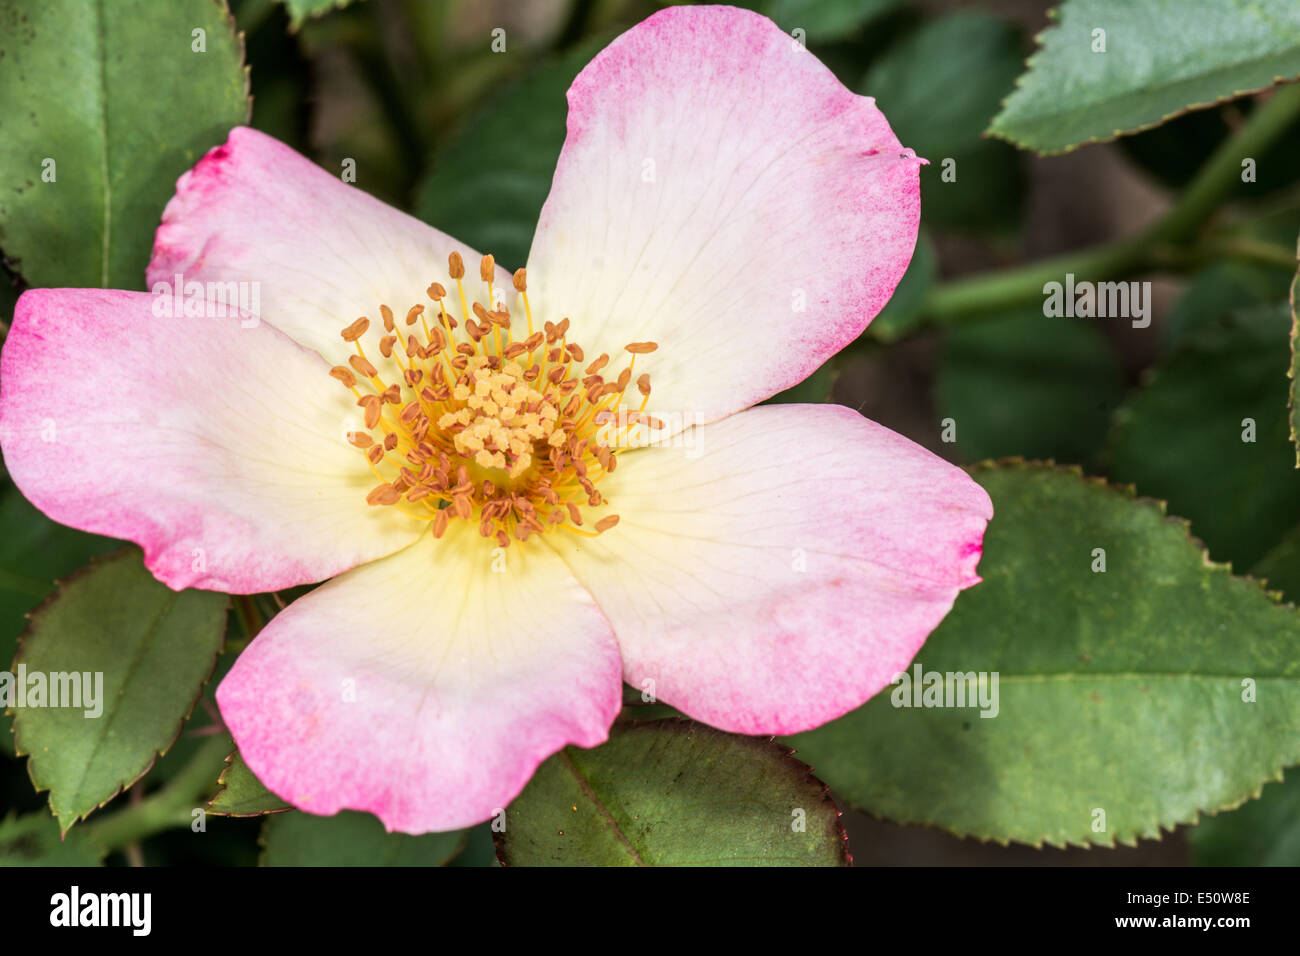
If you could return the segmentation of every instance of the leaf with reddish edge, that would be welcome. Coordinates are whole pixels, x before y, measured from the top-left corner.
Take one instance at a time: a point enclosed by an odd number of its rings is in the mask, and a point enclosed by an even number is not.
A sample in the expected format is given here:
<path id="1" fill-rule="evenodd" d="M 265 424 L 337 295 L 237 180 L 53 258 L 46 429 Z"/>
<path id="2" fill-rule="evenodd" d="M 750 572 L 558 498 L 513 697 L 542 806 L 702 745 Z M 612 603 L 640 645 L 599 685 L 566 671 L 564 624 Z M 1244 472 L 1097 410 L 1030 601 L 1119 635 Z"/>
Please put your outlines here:
<path id="1" fill-rule="evenodd" d="M 1101 142 L 1160 125 L 1168 119 L 1300 77 L 1300 8 L 1291 0 L 1254 0 L 1248 15 L 1239 0 L 1147 0 L 1138 4 L 1103 0 L 1067 0 L 1049 14 L 1055 22 L 1037 37 L 1039 46 L 987 133 L 1043 154 L 1062 153 L 1085 143 Z"/>
<path id="2" fill-rule="evenodd" d="M 236 817 L 253 817 L 295 809 L 290 804 L 271 793 L 251 771 L 236 750 L 226 757 L 226 764 L 218 778 L 219 789 L 209 804 L 208 814 Z"/>
<path id="3" fill-rule="evenodd" d="M 1300 469 L 1300 430 L 1296 427 L 1300 419 L 1300 378 L 1297 374 L 1298 350 L 1297 346 L 1300 342 L 1300 315 L 1297 311 L 1297 286 L 1300 286 L 1300 270 L 1291 284 L 1289 299 L 1292 321 L 1289 341 L 1291 356 L 1287 374 L 1290 381 L 1288 411 L 1288 418 L 1291 442 L 1296 448 L 1296 467 Z M 1298 241 L 1297 257 L 1300 261 L 1300 241 Z"/>
<path id="4" fill-rule="evenodd" d="M 140 779 L 175 742 L 213 672 L 224 638 L 228 598 L 224 594 L 193 590 L 175 592 L 158 582 L 143 566 L 140 551 L 132 546 L 97 560 L 60 583 L 48 600 L 33 612 L 15 658 L 15 668 L 24 667 L 30 685 L 34 675 L 66 674 L 103 675 L 96 703 L 88 707 L 84 689 L 80 706 L 24 706 L 15 708 L 15 744 L 19 755 L 29 755 L 28 771 L 37 790 L 50 790 L 50 806 L 65 831 Z M 60 681 L 61 692 L 71 696 L 70 681 Z M 53 700 L 53 687 L 47 686 L 45 703 Z"/>
<path id="5" fill-rule="evenodd" d="M 842 718 L 789 739 L 843 801 L 896 822 L 935 825 L 957 834 L 1005 843 L 1112 846 L 1159 838 L 1165 830 L 1244 803 L 1300 758 L 1300 613 L 1252 580 L 1210 560 L 1183 520 L 1167 516 L 1164 505 L 1068 468 L 1012 460 L 971 470 L 995 503 L 978 571 L 984 582 L 962 593 L 909 669 L 909 677 Z M 974 707 L 960 699 L 981 672 L 994 692 Z M 932 686 L 940 693 L 918 700 L 914 690 Z"/>
<path id="6" fill-rule="evenodd" d="M 567 748 L 546 761 L 506 811 L 503 831 L 496 833 L 498 859 L 505 865 L 527 866 L 582 865 L 685 865 L 842 866 L 852 864 L 839 811 L 824 784 L 785 747 L 770 739 L 732 735 L 682 718 L 615 725 L 608 742 L 594 749 Z"/>

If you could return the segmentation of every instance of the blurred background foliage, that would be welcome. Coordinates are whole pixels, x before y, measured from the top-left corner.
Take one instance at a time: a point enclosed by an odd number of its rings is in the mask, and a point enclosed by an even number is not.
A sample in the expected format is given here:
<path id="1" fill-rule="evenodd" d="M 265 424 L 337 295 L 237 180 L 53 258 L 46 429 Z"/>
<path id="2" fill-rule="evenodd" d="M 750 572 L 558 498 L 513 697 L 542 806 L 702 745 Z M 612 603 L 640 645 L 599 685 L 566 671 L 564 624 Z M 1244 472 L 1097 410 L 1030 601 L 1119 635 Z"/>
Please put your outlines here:
<path id="1" fill-rule="evenodd" d="M 894 299 L 861 339 L 781 401 L 840 401 L 961 465 L 1009 455 L 1075 464 L 1168 502 L 1170 513 L 1188 517 L 1213 558 L 1265 576 L 1292 600 L 1300 599 L 1300 495 L 1287 421 L 1290 263 L 1275 253 L 1294 248 L 1300 224 L 1300 123 L 1258 158 L 1259 181 L 1236 188 L 1224 218 L 1247 253 L 1181 261 L 1151 276 L 1156 297 L 1151 328 L 1087 319 L 1043 320 L 1040 302 L 960 322 L 934 321 L 926 306 L 944 283 L 1129 235 L 1156 220 L 1212 153 L 1256 107 L 1250 98 L 1192 112 L 1145 132 L 1045 159 L 982 135 L 1021 73 L 1050 5 L 1039 0 L 750 0 L 785 29 L 804 28 L 809 48 L 851 89 L 875 97 L 902 141 L 933 162 L 922 170 L 922 233 L 912 265 Z M 566 87 L 606 41 L 660 8 L 654 0 L 389 0 L 334 4 L 309 0 L 231 0 L 251 69 L 252 123 L 333 170 L 354 159 L 359 187 L 496 256 L 509 269 L 523 264 L 564 136 Z M 997 846 L 848 813 L 849 842 L 859 863 L 1300 863 L 1300 781 L 1292 775 L 1240 810 L 1133 848 L 1060 850 Z M 338 848 L 336 863 L 376 856 L 401 862 L 491 865 L 491 837 L 483 827 L 453 841 L 386 837 L 365 819 L 343 819 L 334 830 L 292 813 L 267 819 L 209 819 L 209 839 L 192 840 L 187 829 L 162 834 L 109 856 L 108 863 L 231 864 L 322 861 L 320 845 Z M 45 520 L 7 483 L 0 493 L 0 659 L 11 660 L 26 613 L 49 593 L 50 583 L 117 545 Z M 219 729 L 211 697 L 213 681 L 177 744 L 121 801 L 157 792 Z M 0 739 L 0 807 L 27 813 L 43 807 L 14 751 L 7 718 Z M 261 597 L 236 606 L 217 678 L 273 603 Z M 1258 442 L 1246 454 L 1234 434 L 1248 416 L 1257 422 Z M 22 282 L 0 283 L 0 315 L 9 315 Z M 940 159 L 957 159 L 958 182 L 942 182 Z M 958 441 L 942 441 L 943 420 L 956 421 Z M 492 50 L 492 30 L 504 29 L 506 51 Z"/>

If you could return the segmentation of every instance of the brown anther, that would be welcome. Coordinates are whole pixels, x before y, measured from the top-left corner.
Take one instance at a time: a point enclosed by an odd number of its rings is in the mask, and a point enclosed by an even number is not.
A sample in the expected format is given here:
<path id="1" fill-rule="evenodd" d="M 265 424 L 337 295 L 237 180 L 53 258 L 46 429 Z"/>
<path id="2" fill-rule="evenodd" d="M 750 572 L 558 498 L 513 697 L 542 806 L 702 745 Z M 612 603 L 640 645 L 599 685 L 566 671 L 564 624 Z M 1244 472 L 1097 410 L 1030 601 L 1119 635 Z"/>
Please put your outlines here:
<path id="1" fill-rule="evenodd" d="M 584 358 L 584 353 L 580 346 L 576 344 L 569 344 L 566 346 L 566 350 L 572 357 L 575 362 L 582 362 Z"/>
<path id="2" fill-rule="evenodd" d="M 344 341 L 349 342 L 355 342 L 366 332 L 369 327 L 370 322 L 368 318 L 364 317 L 360 317 L 341 331 L 341 335 Z"/>
<path id="3" fill-rule="evenodd" d="M 480 264 L 480 277 L 483 282 L 491 282 L 494 276 L 495 262 L 493 255 L 489 254 L 482 257 Z"/>
<path id="4" fill-rule="evenodd" d="M 384 456 L 384 451 L 382 445 L 378 444 L 373 444 L 367 451 L 367 457 L 371 464 L 377 464 Z"/>
<path id="5" fill-rule="evenodd" d="M 436 302 L 439 301 L 446 296 L 446 289 L 439 283 L 435 281 L 428 286 L 426 292 L 430 299 Z"/>
<path id="6" fill-rule="evenodd" d="M 347 437 L 349 442 L 353 445 L 364 450 L 375 444 L 373 437 L 369 434 L 365 432 L 349 432 Z"/>
<path id="7" fill-rule="evenodd" d="M 373 489 L 367 496 L 366 500 L 369 505 L 390 505 L 396 503 L 401 497 L 400 493 L 394 485 L 388 483 L 384 483 Z"/>
<path id="8" fill-rule="evenodd" d="M 618 524 L 620 519 L 618 515 L 609 515 L 596 522 L 593 529 L 598 533 L 602 533 Z"/>
<path id="9" fill-rule="evenodd" d="M 349 363 L 356 372 L 365 377 L 370 378 L 377 375 L 377 369 L 366 359 L 359 355 L 354 355 L 349 357 Z"/>
<path id="10" fill-rule="evenodd" d="M 566 502 L 565 506 L 571 519 L 575 525 L 580 527 L 583 524 L 580 510 L 577 505 L 571 502 Z"/>
<path id="11" fill-rule="evenodd" d="M 401 403 L 401 387 L 394 383 L 386 388 L 381 397 L 387 403 L 396 405 Z"/>
<path id="12" fill-rule="evenodd" d="M 626 351 L 635 354 L 644 354 L 651 353 L 657 350 L 659 344 L 652 342 L 634 342 L 625 346 Z"/>
<path id="13" fill-rule="evenodd" d="M 598 372 L 606 366 L 610 359 L 609 354 L 603 353 L 586 368 L 586 375 L 593 375 Z"/>
<path id="14" fill-rule="evenodd" d="M 371 394 L 363 396 L 358 400 L 357 404 L 364 409 L 365 428 L 372 429 L 377 426 L 381 416 L 381 400 L 379 396 Z"/>
<path id="15" fill-rule="evenodd" d="M 432 533 L 435 538 L 441 538 L 447 528 L 449 521 L 449 510 L 444 508 L 438 511 L 433 521 Z"/>
<path id="16" fill-rule="evenodd" d="M 380 353 L 386 358 L 391 358 L 393 347 L 397 340 L 396 336 L 388 335 L 381 338 L 379 345 Z"/>
<path id="17" fill-rule="evenodd" d="M 648 373 L 645 373 L 638 377 L 637 382 L 638 391 L 644 396 L 648 396 L 651 392 L 650 383 L 650 377 Z"/>
<path id="18" fill-rule="evenodd" d="M 463 278 L 465 273 L 464 263 L 461 255 L 457 252 L 452 252 L 449 256 L 449 276 L 454 280 L 458 280 Z"/>
<path id="19" fill-rule="evenodd" d="M 391 332 L 395 326 L 392 310 L 386 305 L 381 304 L 379 308 L 385 329 Z"/>
<path id="20" fill-rule="evenodd" d="M 390 432 L 385 437 L 383 441 L 383 446 L 386 451 L 391 451 L 398 443 L 398 437 L 396 433 Z"/>
<path id="21" fill-rule="evenodd" d="M 418 304 L 411 307 L 405 317 L 405 324 L 409 326 L 413 325 L 423 313 L 425 308 L 422 304 Z"/>
<path id="22" fill-rule="evenodd" d="M 519 268 L 513 275 L 513 285 L 516 290 L 521 293 L 526 291 L 526 268 Z"/>
<path id="23" fill-rule="evenodd" d="M 331 369 L 329 374 L 333 377 L 339 380 L 347 387 L 351 388 L 355 386 L 356 378 L 350 370 L 342 366 L 336 366 Z"/>

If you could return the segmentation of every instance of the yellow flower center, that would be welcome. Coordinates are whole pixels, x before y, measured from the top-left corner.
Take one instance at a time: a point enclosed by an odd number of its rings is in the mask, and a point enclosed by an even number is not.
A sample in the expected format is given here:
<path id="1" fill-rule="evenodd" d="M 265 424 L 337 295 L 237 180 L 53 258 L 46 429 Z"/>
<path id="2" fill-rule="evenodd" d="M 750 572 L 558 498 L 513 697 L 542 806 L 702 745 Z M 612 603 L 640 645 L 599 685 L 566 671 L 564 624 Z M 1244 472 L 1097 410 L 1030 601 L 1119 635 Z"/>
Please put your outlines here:
<path id="1" fill-rule="evenodd" d="M 448 274 L 455 281 L 460 310 L 448 309 L 448 291 L 436 281 L 426 291 L 438 313 L 430 314 L 422 303 L 411 306 L 400 324 L 387 304 L 378 306 L 384 330 L 373 357 L 362 346 L 372 321 L 362 316 L 340 332 L 358 353 L 329 373 L 353 392 L 364 415 L 365 430 L 350 432 L 347 439 L 364 454 L 379 483 L 366 497 L 372 506 L 391 506 L 431 524 L 434 537 L 441 537 L 452 520 L 477 521 L 480 534 L 504 547 L 535 534 L 558 529 L 593 537 L 617 525 L 619 517 L 610 513 L 584 531 L 583 510 L 607 504 L 596 485 L 617 467 L 620 444 L 601 441 L 635 426 L 663 427 L 644 411 L 651 391 L 647 373 L 636 378 L 640 407 L 630 411 L 620 408 L 631 383 L 637 355 L 655 351 L 656 343 L 628 343 L 629 363 L 614 379 L 604 377 L 611 356 L 603 353 L 583 369 L 584 351 L 568 339 L 569 318 L 535 331 L 522 268 L 512 278 L 527 319 L 528 337 L 516 339 L 509 307 L 494 294 L 494 257 L 482 258 L 480 273 L 486 288 L 486 304 L 466 298 L 463 257 L 451 253 Z M 602 427 L 618 411 L 617 428 Z"/>

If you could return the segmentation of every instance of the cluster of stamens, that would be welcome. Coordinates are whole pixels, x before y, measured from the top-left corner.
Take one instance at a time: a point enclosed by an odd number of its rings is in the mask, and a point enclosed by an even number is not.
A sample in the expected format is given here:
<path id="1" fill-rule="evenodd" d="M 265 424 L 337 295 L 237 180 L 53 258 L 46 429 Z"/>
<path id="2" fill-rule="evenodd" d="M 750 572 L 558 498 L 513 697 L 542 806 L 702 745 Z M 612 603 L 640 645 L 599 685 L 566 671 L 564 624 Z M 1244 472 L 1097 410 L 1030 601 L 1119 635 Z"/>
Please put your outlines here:
<path id="1" fill-rule="evenodd" d="M 442 537 L 452 520 L 477 521 L 479 533 L 504 547 L 538 533 L 561 529 L 590 537 L 617 525 L 619 516 L 610 513 L 584 529 L 583 508 L 606 504 L 597 484 L 617 467 L 620 428 L 663 426 L 645 411 L 651 390 L 647 373 L 635 378 L 640 407 L 624 408 L 637 355 L 655 351 L 655 342 L 628 343 L 629 364 L 613 379 L 602 374 L 612 359 L 603 353 L 586 365 L 582 347 L 568 340 L 569 318 L 534 331 L 523 268 L 512 277 L 527 319 L 527 338 L 515 338 L 510 308 L 494 294 L 494 257 L 482 258 L 480 273 L 487 290 L 486 304 L 466 297 L 462 256 L 451 253 L 448 276 L 455 282 L 459 313 L 449 306 L 447 290 L 435 280 L 426 290 L 433 309 L 415 303 L 400 320 L 386 304 L 378 306 L 384 332 L 369 356 L 362 343 L 372 324 L 363 316 L 342 330 L 342 338 L 356 348 L 347 366 L 334 366 L 329 373 L 352 391 L 364 415 L 364 430 L 350 432 L 347 439 L 364 454 L 379 483 L 366 497 L 372 506 L 391 506 L 431 524 L 433 536 Z M 616 414 L 616 427 L 605 424 Z"/>

